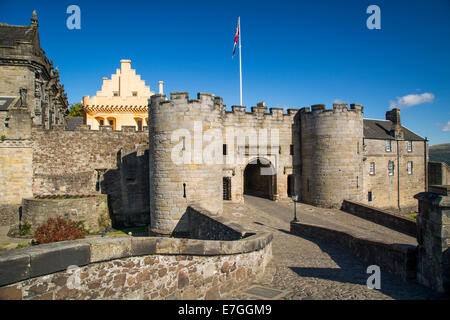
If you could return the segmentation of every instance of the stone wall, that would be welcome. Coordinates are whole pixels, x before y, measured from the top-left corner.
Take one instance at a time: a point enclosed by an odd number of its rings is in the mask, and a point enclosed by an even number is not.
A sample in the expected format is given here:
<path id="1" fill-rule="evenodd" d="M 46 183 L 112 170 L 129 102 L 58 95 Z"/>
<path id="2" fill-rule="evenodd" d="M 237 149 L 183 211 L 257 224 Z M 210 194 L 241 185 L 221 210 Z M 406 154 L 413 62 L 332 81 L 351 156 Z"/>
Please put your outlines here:
<path id="1" fill-rule="evenodd" d="M 301 137 L 301 172 L 297 172 L 297 178 L 301 179 L 300 192 L 301 196 L 300 201 L 319 206 L 340 208 L 342 201 L 346 199 L 358 201 L 361 199 L 363 182 L 363 150 L 362 146 L 363 138 L 363 113 L 361 105 L 352 105 L 348 109 L 346 103 L 334 103 L 332 110 L 326 110 L 324 105 L 314 105 L 309 108 L 302 108 L 298 117 Z"/>
<path id="2" fill-rule="evenodd" d="M 359 203 L 347 200 L 344 200 L 341 208 L 342 210 L 355 215 L 362 218 L 369 220 L 397 231 L 411 235 L 416 237 L 417 231 L 417 227 L 416 220 L 411 218 L 395 214 L 391 212 L 372 207 Z"/>
<path id="3" fill-rule="evenodd" d="M 145 225 L 149 223 L 148 160 L 148 131 L 136 131 L 135 127 L 124 127 L 119 131 L 113 131 L 110 127 L 106 126 L 97 131 L 91 130 L 86 126 L 80 126 L 74 131 L 63 130 L 60 126 L 50 130 L 46 130 L 39 126 L 34 126 L 32 130 L 33 148 L 33 194 L 37 195 L 60 194 L 86 194 L 103 193 L 109 195 L 109 205 L 114 224 L 120 226 Z"/>
<path id="4" fill-rule="evenodd" d="M 221 216 L 213 216 L 206 210 L 195 204 L 190 204 L 188 208 L 189 232 L 190 238 L 208 240 L 226 240 L 230 241 L 235 240 L 239 240 L 249 235 L 249 232 L 237 223 L 229 221 Z"/>
<path id="5" fill-rule="evenodd" d="M 109 215 L 107 199 L 107 195 L 94 195 L 96 196 L 68 199 L 37 199 L 33 198 L 27 199 L 23 199 L 22 212 L 22 221 L 30 222 L 33 230 L 45 223 L 50 218 L 61 217 L 75 221 L 83 221 L 85 228 L 93 232 L 99 232 L 103 231 L 109 226 L 111 226 L 111 220 Z"/>
<path id="6" fill-rule="evenodd" d="M 60 125 L 52 130 L 46 130 L 39 126 L 33 126 L 32 132 L 33 148 L 33 194 L 90 193 L 97 191 L 94 178 L 89 177 L 89 172 L 93 176 L 97 174 L 98 170 L 117 170 L 118 153 L 122 147 L 134 147 L 138 144 L 146 144 L 148 140 L 148 132 L 142 131 L 136 132 L 135 128 L 127 128 L 121 131 L 113 131 L 107 126 L 98 131 L 90 130 L 85 126 L 80 126 L 74 131 L 65 130 Z M 55 186 L 52 182 L 57 176 L 61 183 L 53 190 Z M 87 180 L 92 183 L 84 184 Z"/>
<path id="7" fill-rule="evenodd" d="M 414 197 L 419 200 L 419 213 L 417 218 L 418 228 L 418 249 L 417 280 L 422 284 L 440 292 L 445 292 L 450 293 L 450 192 L 450 188 L 448 186 L 433 190 L 440 193 L 430 192 L 421 192 Z"/>
<path id="8" fill-rule="evenodd" d="M 15 250 L 0 254 L 0 299 L 22 299 L 27 300 L 44 299 L 48 300 L 87 299 L 219 299 L 225 294 L 235 289 L 240 289 L 261 278 L 272 255 L 272 233 L 260 233 L 238 241 L 212 241 L 185 239 L 142 237 L 99 238 L 68 241 Z M 81 267 L 66 272 L 70 265 Z M 78 278 L 79 283 L 70 281 Z"/>
<path id="9" fill-rule="evenodd" d="M 450 168 L 446 163 L 442 162 L 428 162 L 428 175 L 429 185 L 450 185 Z"/>
<path id="10" fill-rule="evenodd" d="M 407 145 L 408 141 L 398 140 L 391 140 L 391 152 L 385 152 L 385 140 L 365 139 L 364 150 L 365 161 L 364 162 L 364 181 L 362 202 L 371 206 L 386 209 L 396 209 L 417 211 L 417 202 L 414 198 L 414 195 L 425 190 L 426 186 L 425 150 L 426 142 L 422 141 L 412 141 L 413 147 L 412 152 L 407 152 Z M 394 174 L 389 176 L 388 167 L 388 161 L 394 162 Z M 407 167 L 408 160 L 413 162 L 413 170 L 412 174 L 408 174 Z M 375 162 L 375 174 L 370 175 L 370 163 Z M 368 194 L 369 190 L 372 194 L 372 201 L 369 201 Z"/>
<path id="11" fill-rule="evenodd" d="M 415 246 L 403 244 L 390 244 L 357 237 L 349 232 L 338 231 L 320 226 L 296 222 L 291 222 L 290 231 L 295 234 L 312 238 L 332 244 L 342 249 L 347 250 L 367 263 L 377 265 L 381 268 L 393 273 L 405 280 L 416 278 L 417 249 Z"/>
<path id="12" fill-rule="evenodd" d="M 294 149 L 294 137 L 293 130 L 295 113 L 299 110 L 290 109 L 284 114 L 282 108 L 267 108 L 264 103 L 258 103 L 256 107 L 252 107 L 250 112 L 246 112 L 245 106 L 232 106 L 232 111 L 227 111 L 224 116 L 224 129 L 223 134 L 224 142 L 227 146 L 227 153 L 224 157 L 223 176 L 231 178 L 231 202 L 243 202 L 244 187 L 244 172 L 247 165 L 258 158 L 270 161 L 270 165 L 275 169 L 275 175 L 274 182 L 276 186 L 273 191 L 272 200 L 288 200 L 288 176 L 293 174 L 293 156 L 291 152 L 291 144 Z"/>
<path id="13" fill-rule="evenodd" d="M 32 145 L 30 140 L 5 140 L 0 142 L 0 193 L 0 205 L 11 205 L 20 204 L 23 197 L 28 197 L 32 196 L 32 157 L 33 153 Z"/>
<path id="14" fill-rule="evenodd" d="M 210 94 L 199 93 L 196 100 L 191 100 L 185 92 L 171 93 L 171 99 L 167 100 L 165 95 L 158 94 L 151 97 L 151 105 L 149 109 L 150 130 L 149 143 L 150 201 L 151 226 L 149 231 L 156 234 L 188 233 L 188 224 L 186 213 L 188 203 L 194 201 L 215 215 L 220 215 L 222 211 L 222 162 L 222 145 L 220 137 L 222 133 L 222 121 L 225 108 L 219 99 Z"/>

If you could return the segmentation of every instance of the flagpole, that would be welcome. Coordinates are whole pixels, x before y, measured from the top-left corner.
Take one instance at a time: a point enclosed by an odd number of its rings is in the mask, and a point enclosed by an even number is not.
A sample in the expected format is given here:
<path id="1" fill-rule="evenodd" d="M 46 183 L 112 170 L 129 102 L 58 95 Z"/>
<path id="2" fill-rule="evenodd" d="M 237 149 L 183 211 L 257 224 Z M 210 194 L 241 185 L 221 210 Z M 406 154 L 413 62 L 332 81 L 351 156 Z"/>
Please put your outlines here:
<path id="1" fill-rule="evenodd" d="M 240 17 L 239 15 L 238 19 L 239 37 L 239 58 L 240 76 L 240 103 L 241 107 L 243 105 L 242 98 L 242 73 L 241 56 L 241 32 L 240 21 Z"/>

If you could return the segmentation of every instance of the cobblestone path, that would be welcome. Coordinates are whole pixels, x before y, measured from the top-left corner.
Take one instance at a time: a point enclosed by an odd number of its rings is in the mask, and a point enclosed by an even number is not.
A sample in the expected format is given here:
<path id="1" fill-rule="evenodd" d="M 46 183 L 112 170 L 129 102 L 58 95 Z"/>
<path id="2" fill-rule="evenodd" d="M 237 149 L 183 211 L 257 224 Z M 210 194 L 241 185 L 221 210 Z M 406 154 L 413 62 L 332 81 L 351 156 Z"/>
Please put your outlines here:
<path id="1" fill-rule="evenodd" d="M 328 244 L 312 239 L 303 238 L 289 233 L 289 222 L 293 217 L 293 203 L 277 203 L 257 197 L 245 196 L 245 205 L 226 203 L 224 207 L 224 215 L 250 229 L 257 230 L 271 231 L 274 235 L 273 244 L 273 258 L 268 267 L 265 277 L 255 286 L 279 290 L 280 294 L 273 298 L 278 299 L 293 299 L 298 300 L 313 299 L 331 299 L 335 300 L 350 299 L 447 299 L 448 298 L 414 282 L 404 282 L 401 278 L 381 269 L 381 290 L 372 290 L 367 287 L 366 282 L 369 275 L 366 271 L 368 265 L 347 252 Z M 389 229 L 337 210 L 323 209 L 303 204 L 297 204 L 297 216 L 300 221 L 324 225 L 341 229 L 348 228 L 354 232 L 360 232 L 373 238 L 382 237 L 385 241 L 389 238 L 392 242 L 415 244 L 415 238 L 395 232 Z M 231 293 L 226 299 L 261 299 L 262 295 L 252 295 L 244 291 Z"/>

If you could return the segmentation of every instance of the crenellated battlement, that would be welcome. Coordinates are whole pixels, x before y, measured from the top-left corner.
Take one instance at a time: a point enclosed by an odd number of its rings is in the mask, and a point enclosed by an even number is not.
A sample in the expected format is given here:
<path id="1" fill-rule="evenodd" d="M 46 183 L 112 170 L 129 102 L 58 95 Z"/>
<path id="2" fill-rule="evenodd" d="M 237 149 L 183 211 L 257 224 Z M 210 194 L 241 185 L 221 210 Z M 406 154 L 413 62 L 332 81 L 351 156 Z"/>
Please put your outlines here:
<path id="1" fill-rule="evenodd" d="M 235 115 L 241 117 L 243 116 L 268 119 L 279 119 L 291 121 L 292 119 L 299 110 L 297 109 L 288 109 L 284 113 L 285 108 L 274 107 L 268 108 L 264 102 L 260 102 L 255 106 L 251 107 L 251 112 L 246 112 L 246 107 L 242 106 L 232 105 L 232 111 L 226 111 L 227 115 L 231 116 Z"/>
<path id="2" fill-rule="evenodd" d="M 334 114 L 338 114 L 351 112 L 363 114 L 363 106 L 359 104 L 350 104 L 350 105 L 349 109 L 347 103 L 333 103 L 333 108 L 331 109 L 326 109 L 325 104 L 319 104 L 311 105 L 311 107 L 304 107 L 300 109 L 300 114 L 304 115 L 308 115 L 312 116 L 317 115 L 323 113 Z"/>
<path id="3" fill-rule="evenodd" d="M 224 111 L 225 108 L 222 97 L 217 97 L 213 94 L 205 93 L 197 93 L 197 99 L 189 99 L 189 92 L 171 92 L 169 100 L 165 94 L 157 94 L 150 97 L 148 101 L 150 107 L 155 108 L 159 106 L 170 105 L 185 105 L 200 104 L 204 106 L 210 106 L 213 110 L 213 108 L 217 108 L 222 111 L 222 108 Z"/>

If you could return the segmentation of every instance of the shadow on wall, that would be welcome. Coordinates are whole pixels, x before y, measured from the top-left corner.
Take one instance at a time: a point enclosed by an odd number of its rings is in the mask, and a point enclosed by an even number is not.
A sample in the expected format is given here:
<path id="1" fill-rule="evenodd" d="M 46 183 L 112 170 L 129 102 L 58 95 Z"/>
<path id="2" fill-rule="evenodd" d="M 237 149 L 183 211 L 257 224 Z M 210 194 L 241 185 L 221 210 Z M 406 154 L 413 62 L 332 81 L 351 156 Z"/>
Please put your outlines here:
<path id="1" fill-rule="evenodd" d="M 108 204 L 114 229 L 115 228 L 141 226 L 145 226 L 150 223 L 149 206 L 149 183 L 148 179 L 149 175 L 148 149 L 139 148 L 135 148 L 130 152 L 124 148 L 117 151 L 117 169 L 107 170 L 103 175 L 99 184 L 101 193 L 108 195 Z"/>

